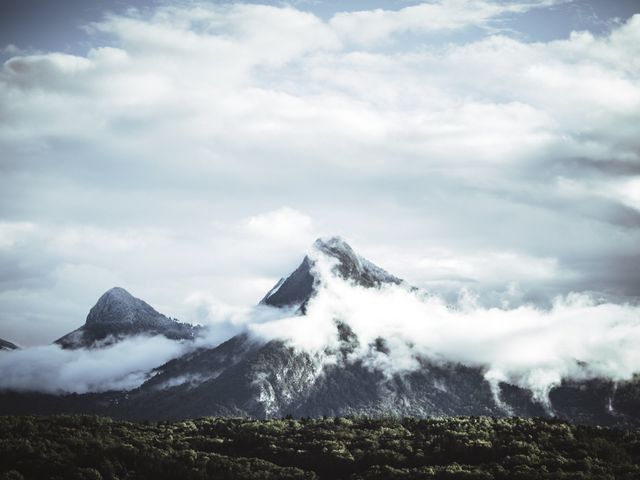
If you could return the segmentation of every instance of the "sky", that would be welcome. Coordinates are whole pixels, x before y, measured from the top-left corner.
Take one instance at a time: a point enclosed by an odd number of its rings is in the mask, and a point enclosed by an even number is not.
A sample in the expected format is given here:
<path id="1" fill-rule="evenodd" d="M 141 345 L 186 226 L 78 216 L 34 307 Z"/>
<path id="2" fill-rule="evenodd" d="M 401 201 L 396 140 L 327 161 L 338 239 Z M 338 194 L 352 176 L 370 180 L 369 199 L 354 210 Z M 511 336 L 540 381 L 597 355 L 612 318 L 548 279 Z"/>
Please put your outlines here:
<path id="1" fill-rule="evenodd" d="M 0 337 L 25 346 L 45 345 L 81 325 L 98 296 L 116 284 L 163 312 L 184 321 L 207 322 L 256 303 L 279 278 L 295 268 L 316 237 L 339 234 L 364 256 L 405 280 L 451 301 L 471 295 L 483 306 L 552 308 L 554 298 L 576 292 L 612 304 L 637 303 L 640 296 L 640 9 L 638 1 L 470 0 L 253 3 L 200 2 L 8 1 L 0 5 L 0 300 Z"/>

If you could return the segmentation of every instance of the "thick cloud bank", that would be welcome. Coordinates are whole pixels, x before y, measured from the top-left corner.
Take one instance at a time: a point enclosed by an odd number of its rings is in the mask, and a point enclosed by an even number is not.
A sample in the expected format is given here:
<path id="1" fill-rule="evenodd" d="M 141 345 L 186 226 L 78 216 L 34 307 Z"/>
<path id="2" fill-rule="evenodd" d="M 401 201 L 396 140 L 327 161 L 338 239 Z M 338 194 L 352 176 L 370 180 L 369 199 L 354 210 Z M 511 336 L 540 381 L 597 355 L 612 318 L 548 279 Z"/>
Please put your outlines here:
<path id="1" fill-rule="evenodd" d="M 640 306 L 599 303 L 588 295 L 576 293 L 556 298 L 550 310 L 528 305 L 512 309 L 486 308 L 479 306 L 473 297 L 464 294 L 454 308 L 440 298 L 402 286 L 390 285 L 377 289 L 363 288 L 330 274 L 330 262 L 320 262 L 317 267 L 322 273 L 322 286 L 317 296 L 310 302 L 306 316 L 286 318 L 248 326 L 251 331 L 264 338 L 286 338 L 299 349 L 323 352 L 327 346 L 336 348 L 340 345 L 335 321 L 346 322 L 357 336 L 360 343 L 349 359 L 363 359 L 367 364 L 388 374 L 407 372 L 420 367 L 417 357 L 482 367 L 488 380 L 495 385 L 501 380 L 533 390 L 539 400 L 546 401 L 548 390 L 564 379 L 608 378 L 616 381 L 627 380 L 640 370 Z M 379 337 L 385 340 L 385 353 L 373 347 Z"/>
<path id="2" fill-rule="evenodd" d="M 113 390 L 127 390 L 137 387 L 145 381 L 152 369 L 187 351 L 190 347 L 190 343 L 173 341 L 161 336 L 153 337 L 136 337 L 119 342 L 110 346 L 97 349 L 64 350 L 56 345 L 41 346 L 6 352 L 0 352 L 0 390 L 29 391 L 52 393 L 77 392 L 75 393 L 98 392 Z"/>

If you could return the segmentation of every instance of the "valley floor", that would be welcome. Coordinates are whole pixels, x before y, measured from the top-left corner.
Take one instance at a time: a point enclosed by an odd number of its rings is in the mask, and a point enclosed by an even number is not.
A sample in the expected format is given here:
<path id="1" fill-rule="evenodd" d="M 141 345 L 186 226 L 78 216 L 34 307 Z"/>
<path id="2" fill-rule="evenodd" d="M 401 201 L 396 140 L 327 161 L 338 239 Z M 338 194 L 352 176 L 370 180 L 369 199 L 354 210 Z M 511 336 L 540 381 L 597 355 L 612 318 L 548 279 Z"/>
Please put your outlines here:
<path id="1" fill-rule="evenodd" d="M 54 416 L 50 417 L 0 416 L 0 480 L 38 479 L 82 480 L 195 479 L 383 479 L 387 480 L 432 479 L 640 479 L 640 432 L 572 425 L 547 419 L 469 417 L 384 419 L 349 418 L 260 420 L 217 418 L 204 418 L 179 422 L 133 423 L 92 416 Z"/>

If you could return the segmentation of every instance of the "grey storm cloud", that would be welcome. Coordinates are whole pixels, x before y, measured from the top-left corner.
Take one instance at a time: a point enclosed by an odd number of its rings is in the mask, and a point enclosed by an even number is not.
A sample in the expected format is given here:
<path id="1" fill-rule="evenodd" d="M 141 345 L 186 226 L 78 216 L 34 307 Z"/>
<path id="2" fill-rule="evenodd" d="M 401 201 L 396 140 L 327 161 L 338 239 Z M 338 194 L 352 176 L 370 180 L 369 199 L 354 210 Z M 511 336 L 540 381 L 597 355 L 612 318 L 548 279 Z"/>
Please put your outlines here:
<path id="1" fill-rule="evenodd" d="M 131 288 L 164 313 L 188 321 L 200 320 L 189 299 L 214 296 L 218 304 L 244 308 L 257 302 L 278 278 L 294 268 L 315 236 L 338 233 L 352 240 L 359 251 L 398 276 L 453 300 L 462 288 L 476 292 L 485 308 L 507 301 L 513 308 L 531 301 L 548 308 L 556 296 L 585 291 L 618 302 L 635 302 L 640 295 L 640 149 L 640 15 L 628 15 L 592 31 L 576 31 L 551 39 L 530 39 L 512 29 L 572 3 L 544 1 L 476 2 L 441 0 L 374 11 L 366 6 L 325 15 L 288 6 L 245 4 L 171 3 L 106 15 L 84 23 L 85 49 L 21 50 L 21 44 L 4 50 L 0 81 L 0 237 L 0 336 L 26 345 L 47 343 L 78 326 L 99 294 L 116 284 Z"/>

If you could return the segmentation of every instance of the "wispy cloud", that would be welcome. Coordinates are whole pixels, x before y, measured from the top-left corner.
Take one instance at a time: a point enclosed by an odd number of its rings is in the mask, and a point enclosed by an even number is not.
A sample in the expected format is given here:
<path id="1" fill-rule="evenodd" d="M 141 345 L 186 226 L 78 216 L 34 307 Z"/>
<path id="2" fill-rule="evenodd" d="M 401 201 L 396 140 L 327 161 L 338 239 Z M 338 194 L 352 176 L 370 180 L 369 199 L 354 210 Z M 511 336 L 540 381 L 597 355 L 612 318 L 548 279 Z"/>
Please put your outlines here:
<path id="1" fill-rule="evenodd" d="M 380 9 L 338 13 L 331 18 L 330 24 L 345 40 L 364 45 L 368 45 L 387 40 L 395 34 L 402 33 L 422 33 L 454 31 L 471 27 L 486 27 L 494 20 L 506 14 L 523 13 L 535 8 L 547 7 L 560 3 L 567 3 L 557 0 L 521 1 L 511 2 L 462 0 L 438 0 L 436 1 L 419 3 L 396 10 L 386 10 Z"/>

